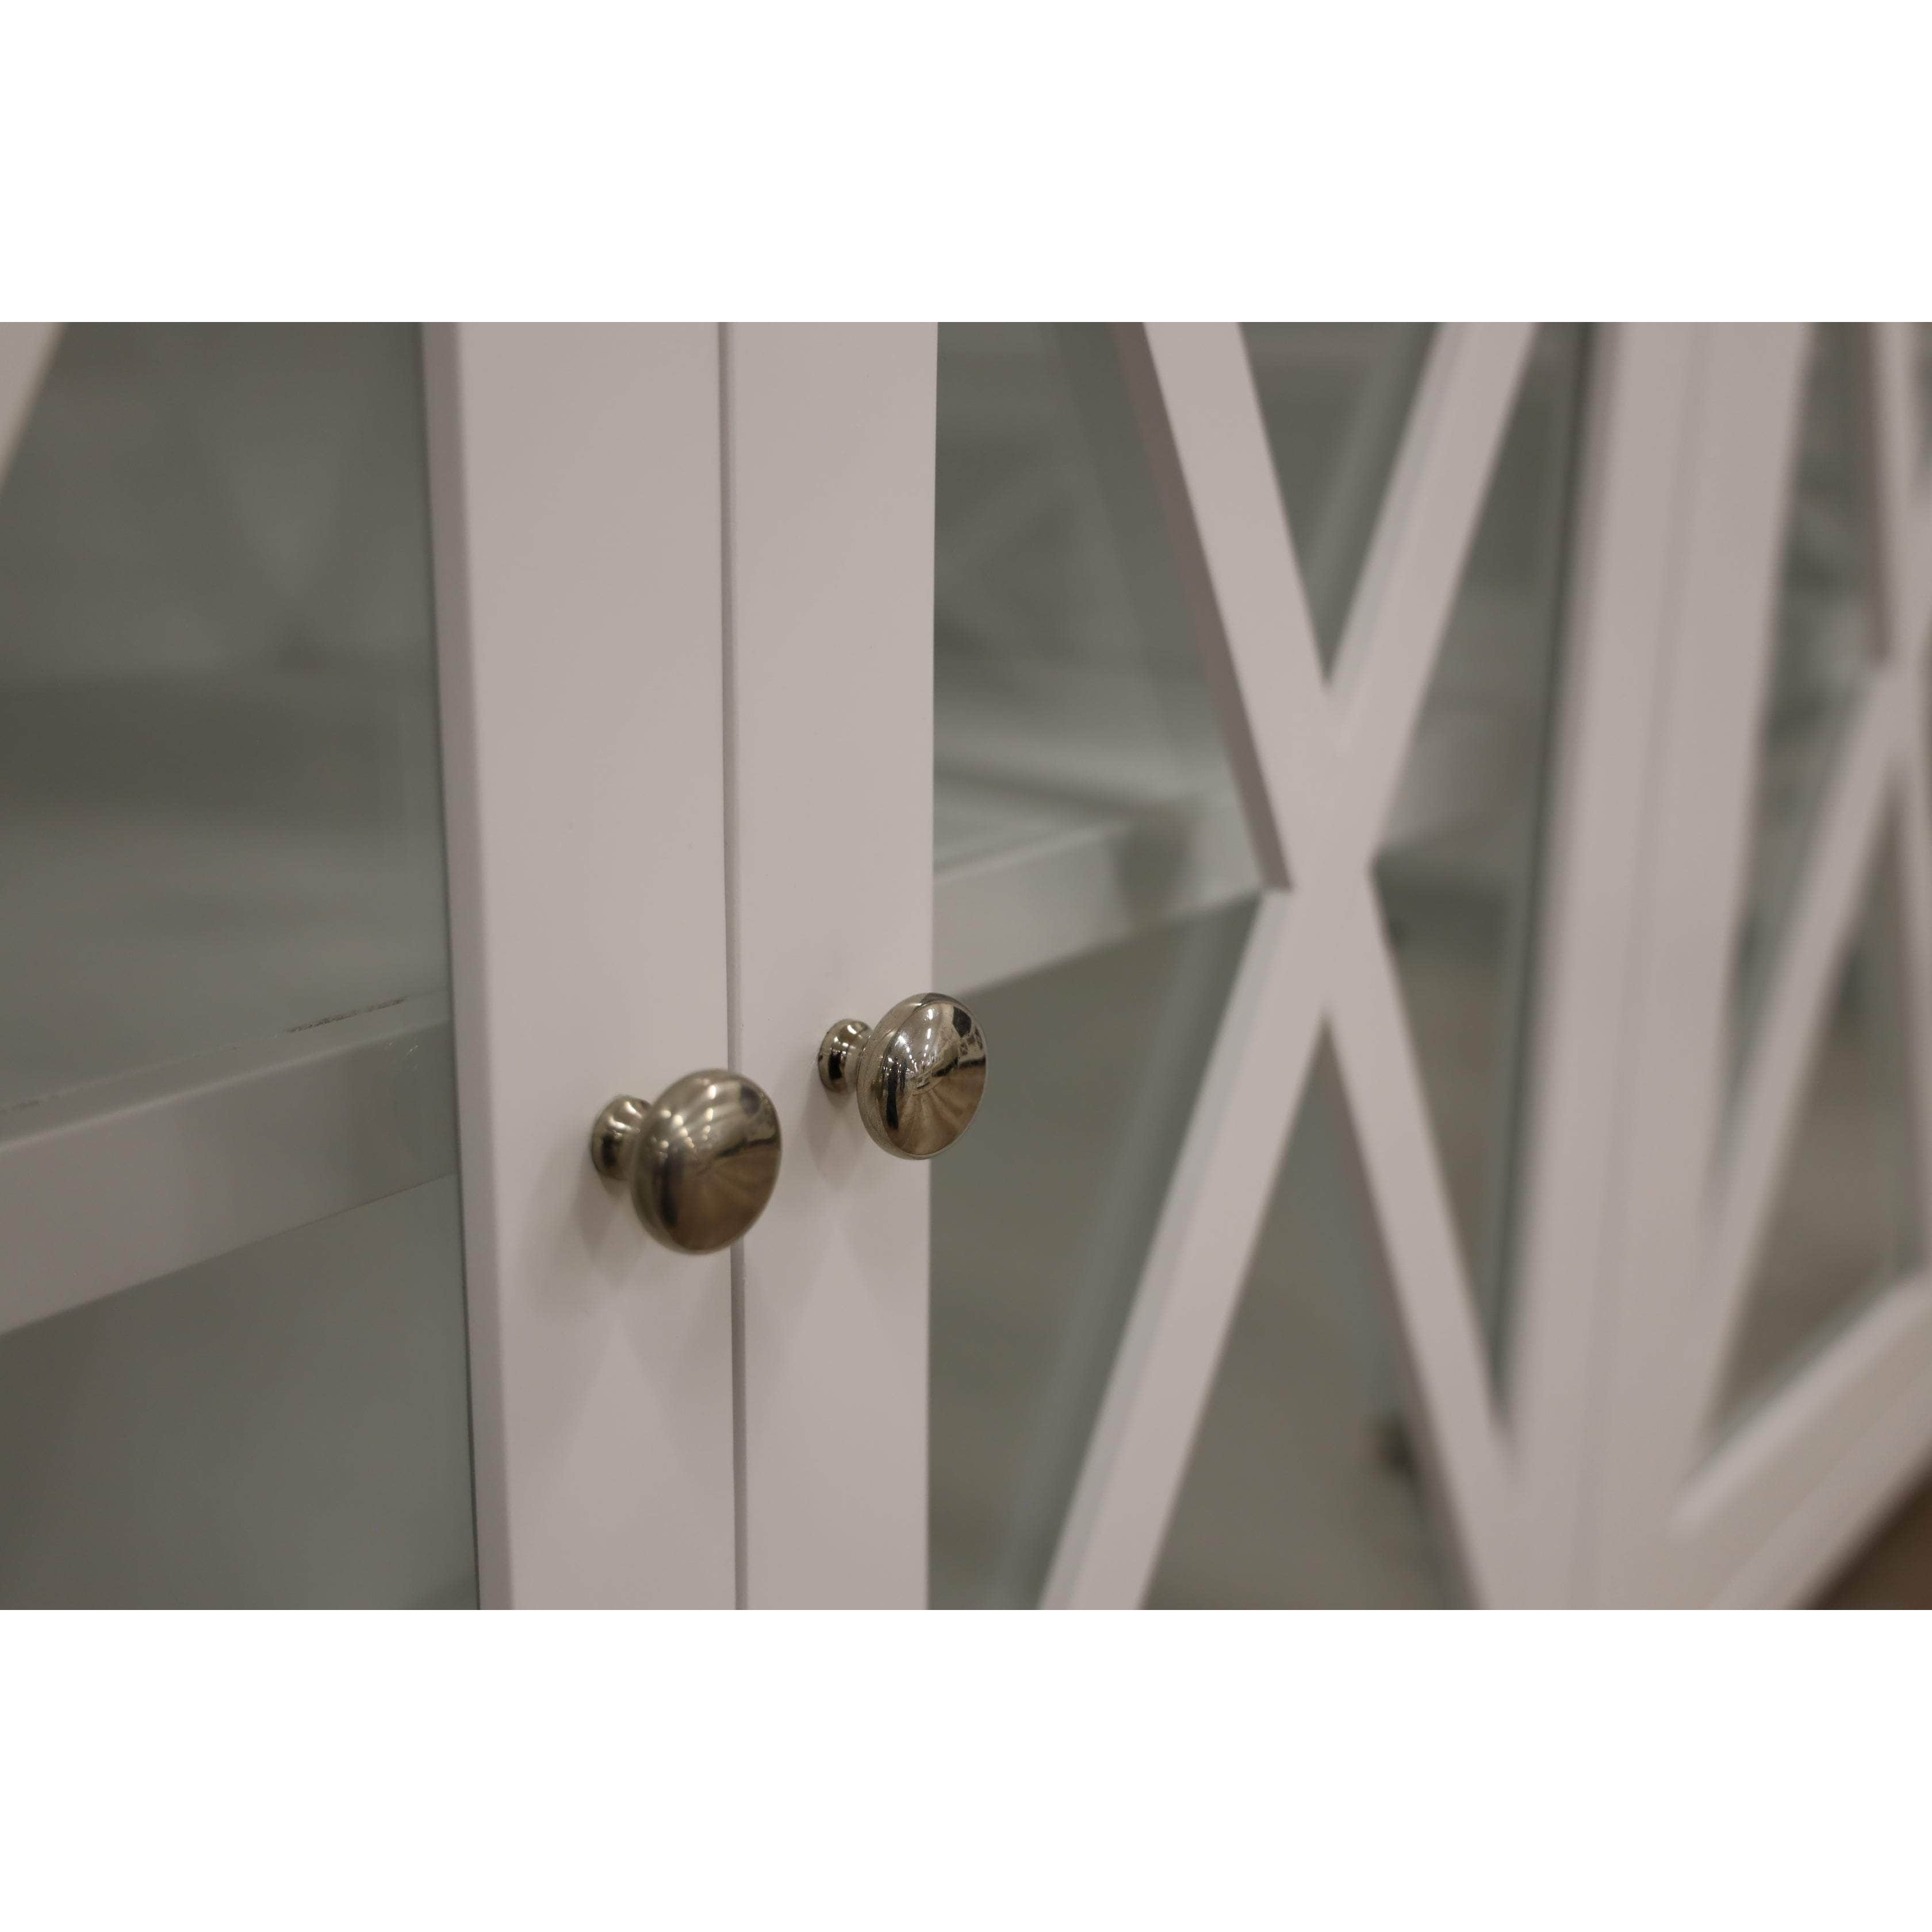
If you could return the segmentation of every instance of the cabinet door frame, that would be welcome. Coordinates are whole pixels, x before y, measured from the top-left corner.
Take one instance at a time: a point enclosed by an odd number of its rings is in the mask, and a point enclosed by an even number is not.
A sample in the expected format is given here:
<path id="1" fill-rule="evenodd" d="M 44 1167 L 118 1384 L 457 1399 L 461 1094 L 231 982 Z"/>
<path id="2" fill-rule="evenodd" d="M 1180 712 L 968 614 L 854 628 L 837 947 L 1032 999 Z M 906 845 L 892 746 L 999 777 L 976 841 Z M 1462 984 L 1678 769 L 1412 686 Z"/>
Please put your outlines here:
<path id="1" fill-rule="evenodd" d="M 453 988 L 74 1088 L 0 1123 L 0 1333 L 457 1172 L 462 1197 L 477 1551 L 484 1604 L 731 1604 L 736 1595 L 730 1259 L 676 1256 L 654 1245 L 586 1158 L 590 1121 L 615 1092 L 654 1093 L 682 1072 L 727 1060 L 722 526 L 717 332 L 713 328 L 449 326 L 424 332 Z M 0 476 L 56 347 L 54 326 L 0 326 Z"/>
<path id="2" fill-rule="evenodd" d="M 734 1064 L 727 1013 L 722 538 L 718 331 L 707 326 L 462 326 L 432 327 L 426 351 L 479 1577 L 485 1606 L 730 1606 L 737 1597 L 731 1256 L 676 1255 L 647 1237 L 620 1189 L 596 1175 L 587 1158 L 590 1123 L 614 1094 L 652 1096 L 684 1072 Z"/>
<path id="3" fill-rule="evenodd" d="M 1617 1604 L 1769 1605 L 1804 1600 L 1932 1457 L 1932 1277 L 1924 1262 L 1858 1306 L 1786 1378 L 1720 1435 L 1712 1421 L 1719 1380 L 1739 1328 L 1837 982 L 1875 863 L 1894 867 L 1898 961 L 1922 1240 L 1932 1204 L 1932 829 L 1928 818 L 1926 654 L 1932 622 L 1932 479 L 1918 457 L 1909 327 L 1886 323 L 1860 328 L 1862 460 L 1870 530 L 1876 661 L 1852 703 L 1817 809 L 1734 1106 L 1726 1101 L 1725 1027 L 1772 653 L 1779 564 L 1794 484 L 1808 328 L 1792 324 L 1701 328 L 1695 426 L 1686 451 L 1685 508 L 1656 726 L 1619 1192 L 1606 1305 L 1588 1597 Z"/>
<path id="4" fill-rule="evenodd" d="M 872 1022 L 897 1000 L 928 988 L 932 970 L 932 699 L 935 328 L 912 326 L 728 326 L 722 332 L 726 495 L 729 892 L 734 1063 L 769 1088 L 786 1132 L 786 1167 L 770 1206 L 736 1251 L 742 1596 L 747 1606 L 917 1606 L 926 1600 L 928 1168 L 884 1155 L 818 1084 L 815 1054 L 825 1029 L 848 1016 Z"/>
<path id="5" fill-rule="evenodd" d="M 1144 1595 L 1317 1043 L 1334 1038 L 1389 1269 L 1425 1472 L 1472 1601 L 1569 1601 L 1578 1593 L 1605 1246 L 1604 1169 L 1616 1144 L 1630 914 L 1639 892 L 1644 770 L 1672 550 L 1676 458 L 1691 377 L 1690 331 L 1623 326 L 1598 331 L 1584 437 L 1558 734 L 1562 748 L 1539 912 L 1542 979 L 1531 1036 L 1518 1334 L 1507 1396 L 1493 1390 L 1368 867 L 1409 742 L 1531 341 L 1526 326 L 1455 325 L 1438 332 L 1332 678 L 1322 673 L 1241 336 L 1233 325 L 1155 325 L 1119 332 L 1127 365 L 1263 878 L 1263 899 L 1143 1275 L 1046 1589 L 1048 1604 L 1132 1606 Z M 751 1602 L 904 1603 L 925 1600 L 926 1177 L 886 1160 L 815 1088 L 809 1056 L 824 1024 L 915 991 L 932 957 L 932 332 L 851 329 L 726 332 L 734 1004 L 741 1041 L 772 1055 L 785 1121 L 808 1140 L 817 1190 L 774 1206 L 746 1243 L 740 1297 L 744 1564 Z"/>

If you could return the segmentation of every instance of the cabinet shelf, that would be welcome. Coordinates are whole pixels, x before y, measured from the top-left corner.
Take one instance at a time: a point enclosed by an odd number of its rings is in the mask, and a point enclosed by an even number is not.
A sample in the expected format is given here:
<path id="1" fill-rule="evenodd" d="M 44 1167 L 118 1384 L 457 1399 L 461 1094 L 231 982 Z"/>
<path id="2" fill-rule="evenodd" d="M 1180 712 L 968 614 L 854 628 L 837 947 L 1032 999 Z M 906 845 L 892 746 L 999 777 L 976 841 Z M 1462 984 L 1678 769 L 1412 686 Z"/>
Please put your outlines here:
<path id="1" fill-rule="evenodd" d="M 986 988 L 1233 902 L 1258 889 L 1258 874 L 1208 694 L 1198 681 L 1034 665 L 1001 668 L 997 679 L 941 676 L 935 794 L 935 980 L 964 992 Z M 1434 703 L 1425 712 L 1382 841 L 1384 855 L 1430 847 L 1433 864 L 1456 867 L 1480 880 L 1502 863 L 1486 830 L 1509 818 L 1533 741 L 1519 718 L 1474 698 Z"/>

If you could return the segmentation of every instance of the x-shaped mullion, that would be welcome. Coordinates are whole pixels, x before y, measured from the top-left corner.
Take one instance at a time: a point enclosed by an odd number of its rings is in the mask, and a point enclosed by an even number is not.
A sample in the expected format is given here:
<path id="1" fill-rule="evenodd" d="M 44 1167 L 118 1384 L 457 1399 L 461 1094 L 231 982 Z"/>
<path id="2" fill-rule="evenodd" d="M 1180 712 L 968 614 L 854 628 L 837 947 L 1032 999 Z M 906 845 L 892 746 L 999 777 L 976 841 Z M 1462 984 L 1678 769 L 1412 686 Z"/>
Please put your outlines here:
<path id="1" fill-rule="evenodd" d="M 1048 1581 L 1050 1604 L 1135 1603 L 1144 1594 L 1301 1100 L 1314 1043 L 1325 1020 L 1331 1031 L 1394 1295 L 1396 1324 L 1449 1526 L 1478 1599 L 1504 1596 L 1507 1460 L 1438 1151 L 1369 867 L 1401 772 L 1528 346 L 1528 329 L 1450 328 L 1439 335 L 1358 590 L 1334 698 L 1325 685 L 1244 347 L 1237 328 L 1156 326 L 1124 332 L 1124 354 L 1184 578 L 1193 592 L 1202 652 L 1263 870 L 1264 899 L 1167 1199 Z"/>

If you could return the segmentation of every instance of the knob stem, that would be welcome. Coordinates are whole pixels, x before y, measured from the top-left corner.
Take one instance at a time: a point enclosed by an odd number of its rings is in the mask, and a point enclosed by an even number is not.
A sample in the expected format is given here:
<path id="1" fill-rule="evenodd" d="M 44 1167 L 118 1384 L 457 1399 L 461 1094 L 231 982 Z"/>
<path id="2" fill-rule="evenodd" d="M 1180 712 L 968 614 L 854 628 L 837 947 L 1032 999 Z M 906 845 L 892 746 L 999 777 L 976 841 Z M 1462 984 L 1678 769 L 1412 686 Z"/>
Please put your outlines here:
<path id="1" fill-rule="evenodd" d="M 643 1102 L 632 1096 L 620 1096 L 610 1101 L 597 1116 L 592 1130 L 590 1148 L 592 1162 L 599 1174 L 609 1180 L 628 1183 L 634 1171 L 646 1111 Z"/>
<path id="2" fill-rule="evenodd" d="M 829 1093 L 843 1095 L 855 1090 L 859 1057 L 872 1034 L 872 1028 L 862 1022 L 848 1018 L 836 1023 L 825 1033 L 818 1051 L 818 1066 L 821 1084 Z"/>

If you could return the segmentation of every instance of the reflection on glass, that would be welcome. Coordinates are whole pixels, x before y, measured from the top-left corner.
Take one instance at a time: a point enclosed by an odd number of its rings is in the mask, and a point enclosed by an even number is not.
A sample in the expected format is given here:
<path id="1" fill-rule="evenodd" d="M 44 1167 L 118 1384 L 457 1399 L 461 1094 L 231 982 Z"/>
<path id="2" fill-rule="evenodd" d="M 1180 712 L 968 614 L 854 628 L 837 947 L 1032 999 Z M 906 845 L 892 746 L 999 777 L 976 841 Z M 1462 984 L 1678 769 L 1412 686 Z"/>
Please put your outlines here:
<path id="1" fill-rule="evenodd" d="M 941 872 L 1057 846 L 1090 849 L 1108 842 L 1126 929 L 1196 908 L 1203 835 L 1234 814 L 1232 783 L 1112 331 L 1099 326 L 972 326 L 942 327 L 939 346 L 936 559 L 936 861 Z M 1213 890 L 1225 902 L 1250 889 L 1255 874 L 1242 840 L 1237 865 Z M 1016 952 L 987 962 L 1003 975 L 1044 961 Z M 942 902 L 940 973 L 948 970 Z"/>
<path id="2" fill-rule="evenodd" d="M 1586 375 L 1587 332 L 1567 324 L 1540 328 L 1507 428 L 1375 872 L 1451 1204 L 1492 1358 L 1499 1367 L 1504 1338 L 1524 1057 L 1531 1030 L 1535 928 L 1579 435 Z"/>
<path id="3" fill-rule="evenodd" d="M 940 331 L 936 554 L 936 979 L 971 1000 L 997 1062 L 974 1127 L 933 1168 L 931 1588 L 940 1605 L 1035 1602 L 1240 954 L 1257 876 L 1113 332 L 1102 327 L 969 326 Z"/>
<path id="4" fill-rule="evenodd" d="M 9 940 L 0 958 L 0 1106 L 446 986 L 447 974 L 418 340 L 412 328 L 75 326 L 65 331 L 0 493 L 0 867 Z"/>
<path id="5" fill-rule="evenodd" d="M 1728 1058 L 1734 1096 L 1853 698 L 1870 665 L 1874 645 L 1868 512 L 1862 478 L 1857 362 L 1859 330 L 1850 325 L 1820 325 L 1813 329 L 1794 482 L 1774 620 L 1774 652 L 1761 732 L 1752 848 L 1736 954 Z"/>
<path id="6" fill-rule="evenodd" d="M 76 326 L 64 331 L 0 494 L 0 1136 L 31 1133 L 49 1096 L 75 1121 L 117 1105 L 138 1074 L 160 1161 L 179 1153 L 172 1082 L 218 1088 L 238 1046 L 261 1068 L 292 1034 L 290 1065 L 329 1079 L 336 1020 L 420 996 L 423 1025 L 435 1028 L 448 975 L 420 349 L 413 327 Z M 475 1600 L 460 1243 L 453 1176 L 228 1252 L 0 1336 L 0 1602 L 52 1604 L 458 1603 Z M 345 1145 L 326 1151 L 334 1172 L 361 1172 L 361 1150 L 419 1138 L 421 1094 L 365 1082 Z M 201 1115 L 196 1159 L 220 1160 L 232 1125 L 216 1106 Z M 242 1196 L 262 1147 L 226 1148 Z"/>
<path id="7" fill-rule="evenodd" d="M 1429 324 L 1247 323 L 1243 329 L 1277 478 L 1323 663 L 1332 665 L 1423 373 L 1434 330 Z"/>
<path id="8" fill-rule="evenodd" d="M 1036 1602 L 1248 929 L 1252 902 L 1144 934 L 975 995 L 974 1010 L 1001 1058 L 973 1127 L 934 1168 L 932 1291 L 931 1600 L 937 1606 L 1024 1606 Z"/>
<path id="9" fill-rule="evenodd" d="M 1830 1010 L 1718 1403 L 1719 1429 L 1735 1424 L 1877 1292 L 1912 1269 L 1923 1257 L 1900 985 L 1900 943 L 1895 908 L 1896 854 L 1888 846 L 1880 856 L 1864 914 Z"/>
<path id="10" fill-rule="evenodd" d="M 1325 1043 L 1316 1058 L 1147 1600 L 1152 1607 L 1393 1607 L 1438 1606 L 1451 1600 L 1451 1583 L 1424 1507 L 1391 1340 L 1388 1279 L 1338 1074 Z"/>
<path id="11" fill-rule="evenodd" d="M 452 1178 L 288 1233 L 0 1336 L 0 1606 L 451 1606 L 476 1602 L 464 1342 L 456 1185 Z"/>

